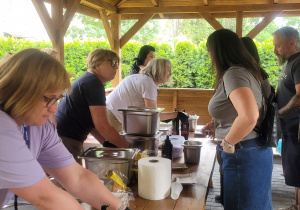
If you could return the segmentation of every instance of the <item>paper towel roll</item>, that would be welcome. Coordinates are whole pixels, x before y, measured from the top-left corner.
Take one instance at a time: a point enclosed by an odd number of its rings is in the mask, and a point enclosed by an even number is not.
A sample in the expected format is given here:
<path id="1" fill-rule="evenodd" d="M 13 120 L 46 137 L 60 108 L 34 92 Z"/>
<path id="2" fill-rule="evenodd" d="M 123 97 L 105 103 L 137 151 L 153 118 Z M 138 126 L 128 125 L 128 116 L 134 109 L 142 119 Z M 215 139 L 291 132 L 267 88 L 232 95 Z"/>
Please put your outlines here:
<path id="1" fill-rule="evenodd" d="M 143 198 L 150 200 L 160 200 L 165 198 L 170 195 L 171 180 L 171 160 L 166 158 L 156 157 L 146 157 L 148 158 L 143 158 L 138 161 L 138 195 Z"/>

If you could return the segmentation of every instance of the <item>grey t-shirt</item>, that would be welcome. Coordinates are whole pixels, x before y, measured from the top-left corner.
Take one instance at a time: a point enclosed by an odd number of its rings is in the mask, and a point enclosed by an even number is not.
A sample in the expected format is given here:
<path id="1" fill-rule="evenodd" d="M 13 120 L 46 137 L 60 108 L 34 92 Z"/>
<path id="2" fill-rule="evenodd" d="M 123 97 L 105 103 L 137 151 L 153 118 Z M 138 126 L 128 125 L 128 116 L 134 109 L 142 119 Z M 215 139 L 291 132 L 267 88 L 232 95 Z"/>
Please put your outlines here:
<path id="1" fill-rule="evenodd" d="M 210 101 L 208 106 L 208 110 L 212 117 L 214 118 L 216 131 L 215 132 L 216 138 L 224 139 L 230 129 L 234 121 L 237 116 L 237 113 L 228 96 L 234 90 L 241 87 L 249 87 L 252 91 L 256 100 L 259 111 L 259 118 L 257 122 L 256 126 L 248 135 L 243 138 L 243 140 L 251 139 L 260 136 L 259 131 L 262 121 L 264 117 L 264 100 L 261 91 L 261 87 L 260 83 L 252 74 L 242 67 L 234 66 L 227 70 L 223 77 L 223 80 L 218 87 L 215 93 Z"/>

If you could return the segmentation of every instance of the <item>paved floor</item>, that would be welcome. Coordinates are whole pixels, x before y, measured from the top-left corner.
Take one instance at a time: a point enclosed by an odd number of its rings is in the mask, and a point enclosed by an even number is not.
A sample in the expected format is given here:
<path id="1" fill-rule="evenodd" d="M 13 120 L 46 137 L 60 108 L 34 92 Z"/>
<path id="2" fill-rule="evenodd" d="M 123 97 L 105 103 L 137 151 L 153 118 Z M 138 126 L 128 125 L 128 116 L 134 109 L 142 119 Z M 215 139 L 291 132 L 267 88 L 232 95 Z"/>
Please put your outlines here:
<path id="1" fill-rule="evenodd" d="M 294 203 L 295 203 L 295 192 L 293 187 L 286 186 L 284 182 L 284 178 L 282 175 L 281 157 L 278 153 L 274 154 L 274 161 L 272 179 L 272 194 L 273 206 L 274 210 L 278 210 L 280 208 L 284 208 L 289 206 Z M 219 166 L 217 162 L 216 163 L 213 174 L 213 188 L 210 188 L 208 194 L 205 210 L 222 210 L 224 209 L 221 204 L 215 202 L 215 201 L 214 197 L 220 193 L 220 175 L 218 170 Z"/>

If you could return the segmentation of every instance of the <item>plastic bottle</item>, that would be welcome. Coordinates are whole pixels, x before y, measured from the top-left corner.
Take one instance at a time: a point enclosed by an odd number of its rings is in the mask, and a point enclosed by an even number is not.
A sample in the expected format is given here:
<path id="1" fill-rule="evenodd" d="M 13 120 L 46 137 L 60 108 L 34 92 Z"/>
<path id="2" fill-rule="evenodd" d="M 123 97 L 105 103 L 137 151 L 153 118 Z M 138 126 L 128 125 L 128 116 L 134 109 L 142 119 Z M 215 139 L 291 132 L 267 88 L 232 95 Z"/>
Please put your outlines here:
<path id="1" fill-rule="evenodd" d="M 173 145 L 172 144 L 170 140 L 168 135 L 167 135 L 165 140 L 162 146 L 162 156 L 163 158 L 167 158 L 171 160 L 172 160 Z"/>

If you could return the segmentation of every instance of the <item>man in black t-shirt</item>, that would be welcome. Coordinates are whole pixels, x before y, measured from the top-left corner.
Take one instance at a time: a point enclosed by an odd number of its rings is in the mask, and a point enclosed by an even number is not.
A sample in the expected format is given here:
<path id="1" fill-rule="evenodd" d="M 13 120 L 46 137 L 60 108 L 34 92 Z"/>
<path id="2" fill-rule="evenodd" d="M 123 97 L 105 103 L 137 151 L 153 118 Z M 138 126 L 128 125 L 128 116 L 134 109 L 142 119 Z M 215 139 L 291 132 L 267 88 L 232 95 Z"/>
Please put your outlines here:
<path id="1" fill-rule="evenodd" d="M 290 186 L 294 186 L 296 194 L 296 206 L 295 204 L 287 209 L 294 209 L 299 210 L 300 194 L 300 144 L 298 139 L 298 135 L 300 102 L 300 55 L 299 48 L 300 50 L 299 32 L 295 29 L 291 27 L 283 27 L 273 33 L 273 38 L 274 52 L 277 56 L 279 65 L 284 65 L 279 79 L 277 91 L 277 97 L 282 134 L 283 141 L 282 148 L 282 159 L 283 171 L 285 179 L 285 183 Z"/>

